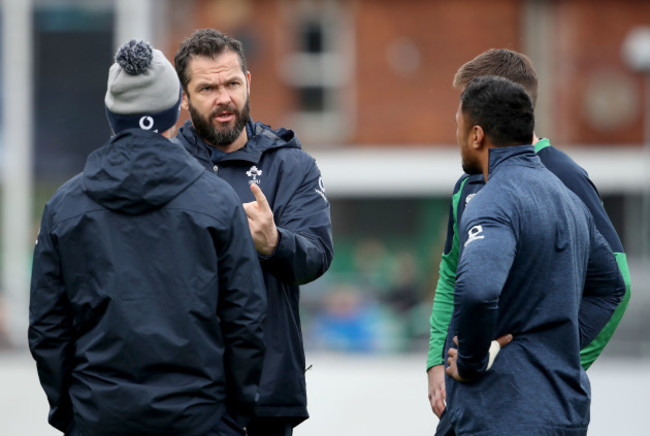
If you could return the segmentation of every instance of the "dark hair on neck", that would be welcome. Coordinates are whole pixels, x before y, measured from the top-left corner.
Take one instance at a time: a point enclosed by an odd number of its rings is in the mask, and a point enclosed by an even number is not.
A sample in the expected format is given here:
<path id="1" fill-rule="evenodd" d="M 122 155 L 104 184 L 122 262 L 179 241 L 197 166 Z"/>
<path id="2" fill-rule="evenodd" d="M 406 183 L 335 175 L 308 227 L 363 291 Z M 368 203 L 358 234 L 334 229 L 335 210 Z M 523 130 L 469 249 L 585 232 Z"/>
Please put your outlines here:
<path id="1" fill-rule="evenodd" d="M 191 60 L 195 57 L 200 57 L 215 58 L 227 51 L 235 52 L 238 55 L 243 73 L 246 75 L 247 71 L 247 67 L 245 55 L 242 43 L 236 39 L 222 33 L 214 29 L 198 29 L 191 36 L 183 40 L 176 53 L 174 59 L 175 68 L 184 91 L 187 92 L 187 86 L 190 81 L 188 66 Z"/>
<path id="2" fill-rule="evenodd" d="M 506 146 L 532 144 L 534 127 L 534 112 L 530 97 L 522 86 L 502 77 L 494 76 L 481 76 L 470 81 L 461 95 L 461 113 L 467 117 L 469 125 L 477 125 L 481 127 L 490 141 L 496 146 Z"/>

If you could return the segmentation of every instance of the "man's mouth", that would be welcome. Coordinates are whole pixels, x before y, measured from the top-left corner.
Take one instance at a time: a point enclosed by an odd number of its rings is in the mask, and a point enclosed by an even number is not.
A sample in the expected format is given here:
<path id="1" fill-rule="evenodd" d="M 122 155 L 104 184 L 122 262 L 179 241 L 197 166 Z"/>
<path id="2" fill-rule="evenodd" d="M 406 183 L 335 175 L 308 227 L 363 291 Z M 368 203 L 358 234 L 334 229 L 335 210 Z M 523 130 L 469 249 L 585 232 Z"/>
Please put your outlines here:
<path id="1" fill-rule="evenodd" d="M 235 116 L 234 112 L 222 112 L 215 115 L 214 118 L 217 122 L 223 123 L 227 123 L 231 121 L 235 118 Z"/>

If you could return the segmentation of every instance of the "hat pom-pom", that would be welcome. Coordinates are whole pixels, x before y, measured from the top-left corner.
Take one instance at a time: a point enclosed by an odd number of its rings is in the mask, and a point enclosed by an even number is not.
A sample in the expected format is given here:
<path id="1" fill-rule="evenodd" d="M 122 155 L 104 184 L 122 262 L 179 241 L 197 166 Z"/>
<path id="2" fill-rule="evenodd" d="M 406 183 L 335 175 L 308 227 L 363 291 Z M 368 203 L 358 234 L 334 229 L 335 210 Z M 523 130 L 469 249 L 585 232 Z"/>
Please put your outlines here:
<path id="1" fill-rule="evenodd" d="M 147 70 L 151 64 L 153 57 L 153 49 L 149 43 L 142 41 L 130 40 L 130 41 L 121 46 L 116 55 L 115 60 L 129 75 L 137 75 L 141 74 Z"/>

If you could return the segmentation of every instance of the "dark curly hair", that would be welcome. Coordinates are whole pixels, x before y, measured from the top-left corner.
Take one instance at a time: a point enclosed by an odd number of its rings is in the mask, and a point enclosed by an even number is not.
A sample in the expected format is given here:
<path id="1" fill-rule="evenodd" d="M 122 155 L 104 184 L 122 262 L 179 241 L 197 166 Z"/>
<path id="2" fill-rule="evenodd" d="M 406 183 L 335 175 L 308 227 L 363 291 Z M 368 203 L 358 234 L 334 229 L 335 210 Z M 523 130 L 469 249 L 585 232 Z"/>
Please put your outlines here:
<path id="1" fill-rule="evenodd" d="M 497 76 L 481 76 L 470 81 L 461 95 L 461 112 L 468 117 L 469 124 L 481 126 L 486 135 L 495 146 L 502 146 L 523 145 L 532 143 L 534 128 L 534 111 L 530 97 L 524 87 L 505 78 Z"/>
<path id="2" fill-rule="evenodd" d="M 232 51 L 238 55 L 243 73 L 246 75 L 247 71 L 247 67 L 245 55 L 242 43 L 236 39 L 222 33 L 214 29 L 198 29 L 191 36 L 183 40 L 176 53 L 174 59 L 175 68 L 184 91 L 187 92 L 187 86 L 190 80 L 188 69 L 188 65 L 192 58 L 199 56 L 214 58 L 220 55 L 226 51 Z"/>

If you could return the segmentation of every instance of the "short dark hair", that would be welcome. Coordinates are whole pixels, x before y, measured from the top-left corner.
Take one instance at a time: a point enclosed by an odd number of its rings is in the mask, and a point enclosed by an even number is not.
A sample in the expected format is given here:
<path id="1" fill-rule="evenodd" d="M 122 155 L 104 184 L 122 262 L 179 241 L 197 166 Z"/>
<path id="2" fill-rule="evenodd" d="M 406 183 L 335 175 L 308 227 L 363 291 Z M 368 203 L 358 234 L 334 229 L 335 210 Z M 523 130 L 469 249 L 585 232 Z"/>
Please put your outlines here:
<path id="1" fill-rule="evenodd" d="M 531 144 L 533 140 L 534 122 L 534 111 L 530 97 L 522 86 L 502 77 L 496 76 L 483 76 L 471 80 L 461 95 L 461 112 L 468 117 L 469 124 L 481 126 L 486 135 L 495 146 L 503 146 Z"/>
<path id="2" fill-rule="evenodd" d="M 187 92 L 187 86 L 190 80 L 188 69 L 188 65 L 192 58 L 200 56 L 211 58 L 215 58 L 226 51 L 232 51 L 238 55 L 243 73 L 246 75 L 247 71 L 247 67 L 245 55 L 242 43 L 238 40 L 213 29 L 208 29 L 195 30 L 192 35 L 182 41 L 175 55 L 174 60 L 175 68 L 184 91 Z"/>
<path id="3" fill-rule="evenodd" d="M 530 96 L 533 107 L 536 105 L 538 90 L 538 81 L 535 69 L 529 57 L 524 54 L 512 50 L 500 48 L 502 49 L 490 49 L 483 52 L 471 60 L 462 65 L 455 74 L 452 87 L 462 89 L 473 79 L 482 76 L 492 75 L 503 77 L 521 85 Z"/>

